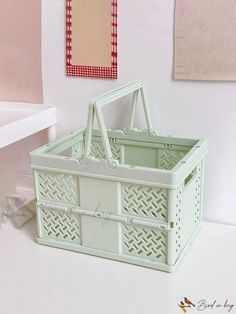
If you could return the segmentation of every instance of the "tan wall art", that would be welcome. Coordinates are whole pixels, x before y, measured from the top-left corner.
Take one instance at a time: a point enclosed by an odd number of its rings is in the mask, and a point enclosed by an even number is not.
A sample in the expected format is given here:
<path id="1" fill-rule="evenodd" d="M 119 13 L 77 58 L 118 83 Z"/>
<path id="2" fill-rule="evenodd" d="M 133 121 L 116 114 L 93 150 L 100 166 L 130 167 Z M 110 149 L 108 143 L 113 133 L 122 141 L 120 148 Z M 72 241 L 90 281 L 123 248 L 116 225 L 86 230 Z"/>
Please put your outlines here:
<path id="1" fill-rule="evenodd" d="M 91 0 L 67 0 L 66 9 L 66 58 L 67 76 L 74 76 L 117 79 L 117 0 L 101 0 L 97 1 Z"/>
<path id="2" fill-rule="evenodd" d="M 199 80 L 236 80 L 236 15 L 236 0 L 231 0 L 176 0 L 175 23 L 175 54 L 174 79 Z"/>
<path id="3" fill-rule="evenodd" d="M 19 1 L 15 0 L 9 1 L 0 1 L 0 100 L 13 101 L 32 102 L 39 103 L 43 102 L 43 92 L 41 66 L 41 0 L 23 0 Z"/>

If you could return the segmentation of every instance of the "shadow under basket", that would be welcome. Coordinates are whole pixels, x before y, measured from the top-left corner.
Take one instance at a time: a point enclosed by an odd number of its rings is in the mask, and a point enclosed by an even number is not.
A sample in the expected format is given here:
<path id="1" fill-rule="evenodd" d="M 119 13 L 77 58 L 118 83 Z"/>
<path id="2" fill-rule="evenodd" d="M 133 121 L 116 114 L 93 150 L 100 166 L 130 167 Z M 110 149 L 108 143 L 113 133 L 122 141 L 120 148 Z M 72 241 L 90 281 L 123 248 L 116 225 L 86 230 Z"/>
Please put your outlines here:
<path id="1" fill-rule="evenodd" d="M 101 130 L 91 129 L 92 123 L 89 118 L 88 128 L 78 130 L 51 144 L 46 145 L 31 153 L 31 163 L 34 173 L 37 207 L 38 243 L 95 255 L 170 272 L 174 270 L 200 226 L 202 218 L 202 205 L 204 160 L 207 150 L 206 140 L 183 139 L 158 135 L 150 130 L 138 130 L 133 128 L 125 130 L 107 130 L 105 134 Z M 90 109 L 90 115 L 97 110 L 96 101 Z M 142 92 L 144 86 L 138 88 Z"/>

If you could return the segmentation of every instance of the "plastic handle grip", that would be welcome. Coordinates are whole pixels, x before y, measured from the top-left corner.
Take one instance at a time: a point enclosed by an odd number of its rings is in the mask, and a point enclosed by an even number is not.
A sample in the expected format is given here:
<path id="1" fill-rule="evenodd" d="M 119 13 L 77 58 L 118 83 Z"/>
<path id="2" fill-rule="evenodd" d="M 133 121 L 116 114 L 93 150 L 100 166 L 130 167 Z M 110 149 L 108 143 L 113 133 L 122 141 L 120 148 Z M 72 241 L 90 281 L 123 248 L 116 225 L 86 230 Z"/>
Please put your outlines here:
<path id="1" fill-rule="evenodd" d="M 118 99 L 132 93 L 141 89 L 142 87 L 143 89 L 143 82 L 141 81 L 135 81 L 128 84 L 126 84 L 120 87 L 103 94 L 98 97 L 94 99 L 93 99 L 91 103 L 97 106 L 101 107 Z"/>
<path id="2" fill-rule="evenodd" d="M 94 119 L 95 114 L 98 122 L 99 127 L 104 148 L 107 161 L 110 167 L 115 167 L 116 164 L 113 158 L 109 141 L 102 111 L 102 107 L 129 94 L 133 94 L 132 107 L 132 111 L 130 120 L 128 128 L 132 128 L 133 126 L 138 94 L 140 91 L 144 110 L 145 118 L 148 130 L 151 131 L 152 126 L 150 116 L 148 105 L 144 88 L 144 85 L 142 81 L 135 81 L 131 83 L 118 88 L 114 90 L 108 92 L 96 98 L 90 103 L 88 117 L 86 134 L 85 143 L 85 158 L 89 157 L 91 151 L 92 131 Z"/>

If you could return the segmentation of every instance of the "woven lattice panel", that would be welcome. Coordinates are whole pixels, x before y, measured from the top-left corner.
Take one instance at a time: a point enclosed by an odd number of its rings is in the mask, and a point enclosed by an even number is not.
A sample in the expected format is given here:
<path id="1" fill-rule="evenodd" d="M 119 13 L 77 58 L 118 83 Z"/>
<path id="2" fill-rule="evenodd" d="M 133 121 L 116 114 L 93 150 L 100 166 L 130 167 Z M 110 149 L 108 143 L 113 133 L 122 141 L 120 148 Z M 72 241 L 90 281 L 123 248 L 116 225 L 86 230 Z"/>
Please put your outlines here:
<path id="1" fill-rule="evenodd" d="M 98 159 L 105 159 L 106 157 L 105 158 L 105 154 L 102 144 L 103 143 L 93 142 L 91 146 L 91 155 Z"/>
<path id="2" fill-rule="evenodd" d="M 38 183 L 37 185 L 38 193 L 38 200 L 44 200 L 56 202 L 60 202 L 66 204 L 75 205 L 79 205 L 79 184 L 78 177 L 72 175 L 60 173 L 51 172 L 43 171 L 39 171 L 37 175 L 37 179 Z"/>
<path id="3" fill-rule="evenodd" d="M 197 167 L 196 172 L 195 190 L 195 196 L 194 200 L 195 214 L 194 221 L 196 225 L 199 222 L 201 217 L 200 217 L 201 199 L 201 165 L 200 163 Z"/>
<path id="4" fill-rule="evenodd" d="M 71 242 L 79 244 L 80 242 L 80 218 L 78 214 L 68 213 L 64 211 L 49 209 L 40 208 L 41 218 L 41 229 L 43 237 L 62 241 Z"/>
<path id="5" fill-rule="evenodd" d="M 158 159 L 159 161 L 158 168 L 169 170 L 171 169 L 184 157 L 186 153 L 185 152 L 170 150 L 172 149 L 159 149 L 158 152 L 159 157 Z"/>
<path id="6" fill-rule="evenodd" d="M 167 250 L 167 237 L 165 232 L 160 231 L 156 229 L 127 225 L 122 225 L 123 253 L 125 254 L 147 259 L 153 261 L 166 262 L 167 258 L 166 254 Z"/>
<path id="7" fill-rule="evenodd" d="M 175 203 L 176 209 L 175 228 L 175 236 L 176 246 L 175 244 L 176 250 L 176 256 L 178 256 L 182 249 L 182 240 L 183 242 L 182 235 L 182 196 L 183 196 L 182 187 L 180 187 L 176 192 L 176 198 Z"/>
<path id="8" fill-rule="evenodd" d="M 82 155 L 83 151 L 83 147 L 81 143 L 79 143 L 77 144 L 72 146 L 72 157 L 76 159 L 79 159 Z"/>
<path id="9" fill-rule="evenodd" d="M 121 155 L 121 149 L 119 145 L 115 144 L 111 144 L 111 149 L 114 160 L 115 159 L 119 161 L 120 161 Z"/>
<path id="10" fill-rule="evenodd" d="M 143 217 L 147 218 L 156 219 L 159 221 L 167 221 L 168 216 L 167 201 L 167 189 L 155 188 L 155 187 L 139 185 L 135 184 L 122 184 L 122 212 L 127 215 Z"/>
<path id="11" fill-rule="evenodd" d="M 103 144 L 99 142 L 93 142 L 91 146 L 91 155 L 98 159 L 106 159 L 105 153 L 104 151 Z M 112 144 L 111 142 L 111 151 L 114 159 L 120 161 L 120 146 L 115 144 Z"/>

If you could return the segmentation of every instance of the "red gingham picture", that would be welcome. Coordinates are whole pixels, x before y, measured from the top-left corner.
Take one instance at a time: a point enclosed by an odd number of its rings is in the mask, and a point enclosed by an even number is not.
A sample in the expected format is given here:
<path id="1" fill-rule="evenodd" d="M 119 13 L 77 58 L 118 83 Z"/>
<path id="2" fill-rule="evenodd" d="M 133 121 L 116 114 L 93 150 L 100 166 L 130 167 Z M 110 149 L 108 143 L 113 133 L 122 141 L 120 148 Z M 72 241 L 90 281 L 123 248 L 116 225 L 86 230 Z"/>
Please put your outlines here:
<path id="1" fill-rule="evenodd" d="M 72 57 L 71 53 L 72 47 L 72 0 L 66 0 L 66 70 L 67 76 L 71 76 L 76 77 L 76 76 L 83 77 L 101 78 L 110 79 L 117 79 L 117 0 L 111 0 L 111 4 L 112 8 L 111 13 L 111 37 L 112 49 L 111 54 L 112 58 L 111 65 L 112 66 L 108 67 L 86 66 L 74 65 L 71 62 Z"/>

